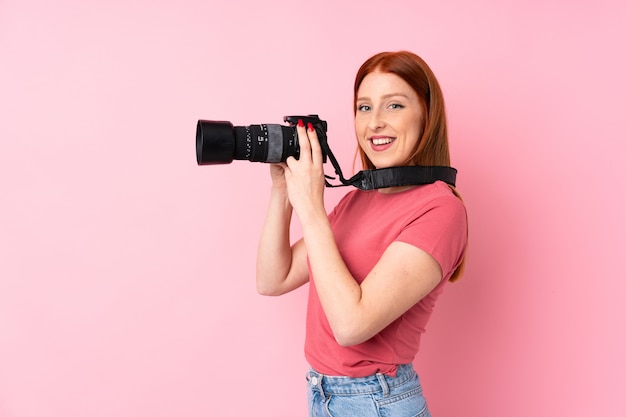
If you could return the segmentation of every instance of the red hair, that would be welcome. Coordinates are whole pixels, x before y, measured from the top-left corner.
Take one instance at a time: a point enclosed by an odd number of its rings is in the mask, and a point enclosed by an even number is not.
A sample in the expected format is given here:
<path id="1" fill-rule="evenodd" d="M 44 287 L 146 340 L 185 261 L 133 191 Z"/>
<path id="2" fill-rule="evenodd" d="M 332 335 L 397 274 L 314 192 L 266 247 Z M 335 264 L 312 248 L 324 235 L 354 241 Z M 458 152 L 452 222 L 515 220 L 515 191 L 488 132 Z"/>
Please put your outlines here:
<path id="1" fill-rule="evenodd" d="M 358 90 L 364 78 L 372 72 L 392 73 L 403 79 L 417 94 L 424 107 L 425 112 L 424 123 L 422 135 L 415 148 L 404 164 L 408 166 L 420 165 L 425 166 L 450 166 L 450 156 L 447 133 L 447 125 L 443 95 L 439 84 L 432 70 L 422 58 L 412 52 L 404 51 L 397 52 L 383 52 L 373 56 L 363 63 L 356 75 L 354 86 L 354 111 L 356 115 Z M 367 170 L 376 168 L 359 146 L 359 152 L 363 168 Z M 465 258 L 449 280 L 454 282 L 462 275 L 465 264 Z M 455 188 L 451 186 L 452 191 L 457 197 L 461 198 Z"/>
<path id="2" fill-rule="evenodd" d="M 354 86 L 354 111 L 356 115 L 356 103 L 358 90 L 364 78 L 369 74 L 375 71 L 395 74 L 409 84 L 417 94 L 425 108 L 424 127 L 422 136 L 405 165 L 444 166 L 450 166 L 450 159 L 447 134 L 447 127 L 443 96 L 438 82 L 433 72 L 423 59 L 413 53 L 405 51 L 397 52 L 383 52 L 375 55 L 367 60 L 360 68 L 356 76 Z M 362 150 L 359 150 L 362 164 L 364 169 L 374 169 L 373 165 Z"/>

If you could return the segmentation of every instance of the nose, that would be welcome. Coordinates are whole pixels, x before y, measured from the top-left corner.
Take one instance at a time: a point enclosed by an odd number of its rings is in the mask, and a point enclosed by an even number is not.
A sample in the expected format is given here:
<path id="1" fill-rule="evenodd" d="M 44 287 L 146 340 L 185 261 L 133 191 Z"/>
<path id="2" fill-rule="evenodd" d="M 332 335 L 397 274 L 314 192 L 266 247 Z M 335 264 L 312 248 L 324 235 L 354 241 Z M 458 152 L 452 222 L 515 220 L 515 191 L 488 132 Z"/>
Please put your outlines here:
<path id="1" fill-rule="evenodd" d="M 370 114 L 370 118 L 368 122 L 368 126 L 370 130 L 375 131 L 376 131 L 380 129 L 385 126 L 384 118 L 380 111 L 381 110 L 372 110 Z"/>

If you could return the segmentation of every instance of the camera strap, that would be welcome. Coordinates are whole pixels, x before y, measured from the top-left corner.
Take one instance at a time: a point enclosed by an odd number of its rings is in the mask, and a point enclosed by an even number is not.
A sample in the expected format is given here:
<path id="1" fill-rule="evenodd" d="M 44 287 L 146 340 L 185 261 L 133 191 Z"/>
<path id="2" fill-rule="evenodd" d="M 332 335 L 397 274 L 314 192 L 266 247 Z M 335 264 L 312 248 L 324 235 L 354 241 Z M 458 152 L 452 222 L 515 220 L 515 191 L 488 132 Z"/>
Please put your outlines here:
<path id="1" fill-rule="evenodd" d="M 360 171 L 350 179 L 341 181 L 343 185 L 328 185 L 326 186 L 335 187 L 345 185 L 351 185 L 362 190 L 369 190 L 392 187 L 429 184 L 439 180 L 443 181 L 453 186 L 455 185 L 456 169 L 450 167 L 440 166 L 401 166 L 386 168 Z"/>
<path id="2" fill-rule="evenodd" d="M 453 167 L 441 166 L 405 166 L 366 170 L 362 170 L 349 179 L 344 178 L 338 162 L 329 147 L 327 141 L 321 141 L 320 143 L 323 149 L 330 160 L 333 166 L 341 184 L 331 184 L 327 180 L 336 178 L 326 175 L 325 185 L 332 188 L 346 186 L 353 186 L 362 190 L 367 190 L 412 185 L 420 185 L 433 183 L 439 180 L 443 181 L 452 186 L 455 186 L 457 170 Z"/>

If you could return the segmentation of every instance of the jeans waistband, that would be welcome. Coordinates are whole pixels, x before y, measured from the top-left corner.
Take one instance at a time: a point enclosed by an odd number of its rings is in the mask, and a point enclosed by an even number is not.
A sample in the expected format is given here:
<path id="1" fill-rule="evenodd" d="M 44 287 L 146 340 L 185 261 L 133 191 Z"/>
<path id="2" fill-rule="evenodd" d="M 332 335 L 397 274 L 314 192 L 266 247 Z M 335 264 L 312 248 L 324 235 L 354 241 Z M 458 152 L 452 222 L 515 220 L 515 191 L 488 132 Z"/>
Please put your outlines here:
<path id="1" fill-rule="evenodd" d="M 312 369 L 308 371 L 307 378 L 309 385 L 312 389 L 320 391 L 324 395 L 340 395 L 371 394 L 381 392 L 386 396 L 391 388 L 401 385 L 416 377 L 412 364 L 398 365 L 395 377 L 390 376 L 380 373 L 364 377 L 330 376 L 319 373 Z"/>

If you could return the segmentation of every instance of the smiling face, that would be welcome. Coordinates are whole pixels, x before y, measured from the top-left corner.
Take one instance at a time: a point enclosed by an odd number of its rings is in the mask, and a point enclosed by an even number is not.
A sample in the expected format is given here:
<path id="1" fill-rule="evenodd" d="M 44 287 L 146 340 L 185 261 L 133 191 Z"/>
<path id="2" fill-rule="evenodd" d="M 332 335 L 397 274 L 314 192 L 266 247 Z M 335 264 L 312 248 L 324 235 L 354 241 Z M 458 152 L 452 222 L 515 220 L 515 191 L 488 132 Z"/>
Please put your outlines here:
<path id="1" fill-rule="evenodd" d="M 355 129 L 359 145 L 375 168 L 384 168 L 405 165 L 418 144 L 423 132 L 424 122 L 424 106 L 421 99 L 412 87 L 400 77 L 392 73 L 375 71 L 368 74 L 363 79 L 357 91 L 355 121 Z"/>

